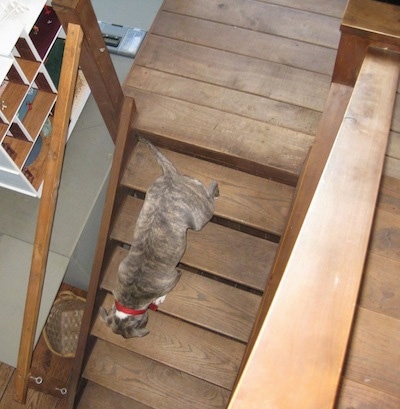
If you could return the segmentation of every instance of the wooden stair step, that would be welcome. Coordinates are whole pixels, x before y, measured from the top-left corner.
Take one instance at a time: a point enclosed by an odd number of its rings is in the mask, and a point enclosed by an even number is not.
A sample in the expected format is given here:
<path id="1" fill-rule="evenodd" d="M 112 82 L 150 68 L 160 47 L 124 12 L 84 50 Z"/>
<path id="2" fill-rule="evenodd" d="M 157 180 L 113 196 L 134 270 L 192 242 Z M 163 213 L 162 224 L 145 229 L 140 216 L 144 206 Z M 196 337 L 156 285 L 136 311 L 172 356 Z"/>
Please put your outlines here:
<path id="1" fill-rule="evenodd" d="M 220 194 L 216 204 L 215 215 L 222 218 L 249 226 L 256 229 L 276 235 L 281 235 L 289 212 L 295 188 L 289 186 L 226 167 L 168 150 L 160 149 L 163 154 L 171 161 L 180 173 L 200 179 L 207 187 L 212 180 L 218 181 Z M 161 169 L 153 155 L 143 143 L 139 143 L 133 151 L 129 161 L 126 165 L 122 180 L 123 185 L 141 192 L 145 192 L 154 180 L 162 174 Z"/>
<path id="2" fill-rule="evenodd" d="M 108 409 L 112 408 L 125 409 L 153 409 L 148 406 L 118 393 L 114 392 L 95 383 L 88 382 L 78 403 L 77 409 Z"/>
<path id="3" fill-rule="evenodd" d="M 184 320 L 244 342 L 248 340 L 258 309 L 261 297 L 252 293 L 182 269 L 182 275 L 177 285 L 168 295 L 164 303 L 160 305 L 159 310 Z M 104 277 L 101 286 L 111 292 L 115 287 L 118 265 L 127 253 L 127 250 L 120 247 L 116 247 L 107 263 Z"/>
<path id="4" fill-rule="evenodd" d="M 254 236 L 213 223 L 209 223 L 199 232 L 188 230 L 187 248 L 181 262 L 191 267 L 258 290 L 263 291 L 274 257 L 277 248 L 277 244 Z M 111 232 L 111 238 L 126 244 L 130 244 L 137 218 L 141 208 L 143 201 L 132 196 L 126 196 L 122 202 Z"/>
<path id="5" fill-rule="evenodd" d="M 137 354 L 104 341 L 97 339 L 83 374 L 85 378 L 102 386 L 156 409 L 216 408 L 220 409 L 226 407 L 230 393 L 227 389 L 222 388 Z"/>
<path id="6" fill-rule="evenodd" d="M 126 339 L 112 332 L 97 315 L 92 331 L 92 335 L 119 346 L 179 370 L 227 389 L 232 389 L 241 361 L 245 348 L 244 344 L 214 333 L 159 312 L 149 311 L 149 321 L 147 327 L 150 331 L 150 334 L 142 338 Z M 111 307 L 114 300 L 109 293 L 102 304 L 107 310 Z"/>
<path id="7" fill-rule="evenodd" d="M 204 158 L 254 174 L 292 185 L 296 184 L 308 151 L 314 140 L 314 136 L 214 109 L 183 101 L 150 93 L 135 89 L 130 89 L 129 95 L 134 97 L 140 113 L 135 123 L 135 130 L 140 134 L 151 137 L 157 144 L 170 147 L 177 151 Z"/>

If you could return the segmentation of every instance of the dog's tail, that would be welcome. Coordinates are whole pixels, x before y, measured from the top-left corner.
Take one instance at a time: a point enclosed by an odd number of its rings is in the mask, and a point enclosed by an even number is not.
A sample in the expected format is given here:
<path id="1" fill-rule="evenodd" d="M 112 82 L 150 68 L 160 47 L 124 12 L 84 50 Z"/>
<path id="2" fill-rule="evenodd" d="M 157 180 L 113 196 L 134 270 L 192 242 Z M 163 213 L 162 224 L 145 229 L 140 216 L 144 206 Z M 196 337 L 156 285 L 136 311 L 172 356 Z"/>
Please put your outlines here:
<path id="1" fill-rule="evenodd" d="M 139 140 L 143 143 L 147 145 L 157 160 L 158 164 L 160 165 L 162 169 L 164 174 L 173 173 L 178 173 L 176 169 L 172 163 L 147 139 L 140 136 L 139 135 Z"/>

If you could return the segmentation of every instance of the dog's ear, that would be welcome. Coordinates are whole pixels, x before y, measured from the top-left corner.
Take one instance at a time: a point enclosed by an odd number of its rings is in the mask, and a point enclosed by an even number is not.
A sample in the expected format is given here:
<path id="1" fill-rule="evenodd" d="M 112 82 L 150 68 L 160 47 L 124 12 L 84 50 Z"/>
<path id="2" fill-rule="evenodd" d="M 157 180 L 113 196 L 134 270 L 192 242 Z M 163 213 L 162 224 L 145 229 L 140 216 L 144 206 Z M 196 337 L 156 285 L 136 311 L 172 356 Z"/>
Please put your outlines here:
<path id="1" fill-rule="evenodd" d="M 99 312 L 101 319 L 107 324 L 105 325 L 110 326 L 112 322 L 112 318 L 113 314 L 112 308 L 108 314 L 107 311 L 104 307 L 100 307 L 99 309 Z"/>

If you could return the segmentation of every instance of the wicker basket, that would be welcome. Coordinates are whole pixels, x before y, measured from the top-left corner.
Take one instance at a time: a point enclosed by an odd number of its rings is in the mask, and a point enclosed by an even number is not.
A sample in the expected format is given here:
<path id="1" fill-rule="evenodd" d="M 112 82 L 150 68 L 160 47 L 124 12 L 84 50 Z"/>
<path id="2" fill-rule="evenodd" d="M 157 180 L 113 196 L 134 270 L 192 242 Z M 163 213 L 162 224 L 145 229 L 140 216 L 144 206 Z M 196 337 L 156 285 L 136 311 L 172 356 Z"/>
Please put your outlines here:
<path id="1" fill-rule="evenodd" d="M 59 295 L 52 307 L 43 332 L 44 339 L 50 351 L 59 356 L 66 357 L 74 357 L 76 352 L 77 344 L 86 300 L 70 291 L 62 291 Z"/>

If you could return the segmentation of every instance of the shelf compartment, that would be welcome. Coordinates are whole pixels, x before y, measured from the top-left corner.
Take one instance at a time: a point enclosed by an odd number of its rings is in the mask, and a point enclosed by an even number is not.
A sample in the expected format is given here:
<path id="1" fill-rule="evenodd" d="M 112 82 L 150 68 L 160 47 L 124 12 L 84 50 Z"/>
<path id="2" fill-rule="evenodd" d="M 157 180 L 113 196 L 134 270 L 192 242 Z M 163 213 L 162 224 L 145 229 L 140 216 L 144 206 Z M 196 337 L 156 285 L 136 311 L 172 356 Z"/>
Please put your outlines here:
<path id="1" fill-rule="evenodd" d="M 46 59 L 48 53 L 57 37 L 57 35 L 61 28 L 61 24 L 53 8 L 49 6 L 45 6 L 39 16 L 34 26 L 30 32 L 29 36 L 37 51 L 42 61 Z"/>
<path id="2" fill-rule="evenodd" d="M 51 137 L 41 137 L 42 145 L 39 153 L 35 161 L 28 166 L 23 166 L 23 172 L 25 176 L 30 182 L 36 191 L 39 191 L 43 182 L 46 163 L 47 158 L 50 147 L 50 141 Z"/>
<path id="3" fill-rule="evenodd" d="M 29 88 L 28 85 L 22 84 L 18 84 L 7 80 L 7 85 L 1 96 L 1 100 L 5 102 L 6 108 L 2 110 L 2 113 L 8 122 L 11 122 L 14 117 L 18 111 L 24 98 L 27 93 Z"/>
<path id="4" fill-rule="evenodd" d="M 21 169 L 32 147 L 32 142 L 25 140 L 15 138 L 10 136 L 6 136 L 1 144 L 3 148 L 14 162 L 17 167 Z"/>
<path id="5" fill-rule="evenodd" d="M 32 83 L 38 72 L 40 67 L 40 62 L 36 61 L 28 60 L 22 58 L 16 57 L 15 60 L 16 63 L 22 71 L 26 78 L 29 84 Z"/>

